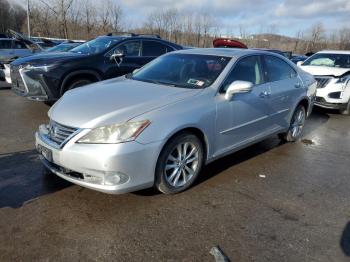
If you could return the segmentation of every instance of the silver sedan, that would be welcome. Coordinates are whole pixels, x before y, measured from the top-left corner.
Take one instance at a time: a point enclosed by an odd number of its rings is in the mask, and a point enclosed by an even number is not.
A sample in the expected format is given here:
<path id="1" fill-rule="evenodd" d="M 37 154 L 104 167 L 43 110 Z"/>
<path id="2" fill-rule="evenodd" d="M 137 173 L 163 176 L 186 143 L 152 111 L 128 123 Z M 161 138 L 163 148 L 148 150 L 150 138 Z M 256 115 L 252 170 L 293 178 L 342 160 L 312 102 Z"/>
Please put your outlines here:
<path id="1" fill-rule="evenodd" d="M 291 62 L 279 55 L 259 50 L 225 49 L 189 49 L 170 53 L 162 56 L 132 74 L 78 88 L 67 92 L 49 111 L 50 123 L 41 125 L 36 135 L 36 145 L 44 164 L 49 170 L 62 178 L 84 187 L 112 194 L 124 193 L 154 186 L 163 193 L 176 193 L 189 188 L 200 174 L 201 169 L 205 164 L 271 136 L 278 135 L 282 140 L 294 142 L 300 138 L 307 115 L 311 112 L 316 89 L 316 85 L 313 77 L 299 69 Z"/>

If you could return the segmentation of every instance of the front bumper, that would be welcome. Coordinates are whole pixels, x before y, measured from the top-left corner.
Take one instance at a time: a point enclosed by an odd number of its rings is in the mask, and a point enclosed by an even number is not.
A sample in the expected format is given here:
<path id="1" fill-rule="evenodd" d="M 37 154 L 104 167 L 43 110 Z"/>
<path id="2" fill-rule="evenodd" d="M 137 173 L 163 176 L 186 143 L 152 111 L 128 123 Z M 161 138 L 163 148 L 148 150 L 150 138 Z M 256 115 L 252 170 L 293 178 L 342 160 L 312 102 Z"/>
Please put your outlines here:
<path id="1" fill-rule="evenodd" d="M 321 107 L 327 109 L 331 109 L 342 110 L 346 109 L 347 105 L 347 103 L 332 103 L 326 102 L 326 100 L 322 97 L 316 97 L 316 99 L 314 103 L 315 106 Z"/>
<path id="2" fill-rule="evenodd" d="M 61 149 L 56 148 L 47 143 L 39 133 L 35 134 L 36 142 L 36 148 L 41 147 L 49 149 L 52 153 L 52 159 L 49 161 L 41 156 L 42 161 L 45 166 L 55 174 L 64 179 L 78 185 L 95 190 L 111 194 L 120 194 L 147 188 L 153 186 L 155 167 L 162 143 L 141 144 L 135 141 L 131 142 L 116 144 L 80 144 L 75 142 L 85 134 L 83 131 L 74 137 Z M 115 184 L 105 183 L 106 179 L 111 176 L 121 179 L 115 179 Z"/>
<path id="3" fill-rule="evenodd" d="M 15 93 L 20 96 L 26 97 L 31 100 L 40 101 L 51 101 L 53 96 L 50 91 L 46 84 L 44 77 L 43 72 L 33 70 L 31 71 L 24 68 L 20 66 L 11 66 L 8 73 L 10 78 L 7 82 L 11 82 L 12 89 Z"/>
<path id="4" fill-rule="evenodd" d="M 337 84 L 332 82 L 322 88 L 318 88 L 317 90 L 315 104 L 316 106 L 329 109 L 338 109 L 340 110 L 345 109 L 350 99 L 350 88 L 349 83 L 346 87 L 342 84 Z"/>

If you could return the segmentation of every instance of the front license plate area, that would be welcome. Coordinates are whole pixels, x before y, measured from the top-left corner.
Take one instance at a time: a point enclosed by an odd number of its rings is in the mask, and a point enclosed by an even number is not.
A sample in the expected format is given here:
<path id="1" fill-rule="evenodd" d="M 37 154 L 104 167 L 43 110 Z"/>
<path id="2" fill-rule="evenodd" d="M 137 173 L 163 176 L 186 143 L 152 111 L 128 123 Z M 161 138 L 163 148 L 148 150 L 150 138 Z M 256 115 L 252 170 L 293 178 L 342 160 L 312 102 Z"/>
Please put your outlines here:
<path id="1" fill-rule="evenodd" d="M 39 144 L 37 146 L 38 153 L 39 152 L 47 161 L 52 162 L 53 162 L 52 154 L 52 150 L 49 149 Z"/>

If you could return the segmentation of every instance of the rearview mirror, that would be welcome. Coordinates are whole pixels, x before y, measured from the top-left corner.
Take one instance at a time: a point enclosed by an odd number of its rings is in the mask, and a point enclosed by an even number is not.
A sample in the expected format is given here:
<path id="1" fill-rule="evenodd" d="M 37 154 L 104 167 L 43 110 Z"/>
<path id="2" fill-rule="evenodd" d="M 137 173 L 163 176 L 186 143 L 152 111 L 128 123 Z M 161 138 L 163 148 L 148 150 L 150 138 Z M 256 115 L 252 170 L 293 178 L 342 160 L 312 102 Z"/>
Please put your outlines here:
<path id="1" fill-rule="evenodd" d="M 253 87 L 253 83 L 246 81 L 235 81 L 231 83 L 226 91 L 225 95 L 225 99 L 227 100 L 231 100 L 234 94 L 241 93 L 246 93 L 251 91 Z"/>
<path id="2" fill-rule="evenodd" d="M 297 64 L 297 66 L 301 66 L 303 63 L 303 61 L 298 61 Z"/>

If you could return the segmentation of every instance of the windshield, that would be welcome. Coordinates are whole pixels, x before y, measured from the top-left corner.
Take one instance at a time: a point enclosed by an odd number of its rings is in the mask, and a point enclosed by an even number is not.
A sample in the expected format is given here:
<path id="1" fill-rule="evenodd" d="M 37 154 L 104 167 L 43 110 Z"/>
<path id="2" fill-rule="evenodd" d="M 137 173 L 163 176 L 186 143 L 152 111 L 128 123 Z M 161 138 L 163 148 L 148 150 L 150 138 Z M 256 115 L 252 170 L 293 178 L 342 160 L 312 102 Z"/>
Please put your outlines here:
<path id="1" fill-rule="evenodd" d="M 204 88 L 210 86 L 217 78 L 226 66 L 230 59 L 229 57 L 214 56 L 208 55 L 184 54 L 172 54 L 168 55 L 162 56 L 148 64 L 132 76 L 132 79 L 140 81 L 148 82 L 173 86 L 187 88 Z"/>
<path id="2" fill-rule="evenodd" d="M 99 37 L 95 39 L 94 39 L 83 44 L 70 50 L 71 52 L 83 54 L 95 54 L 103 52 L 113 45 L 121 40 L 121 38 L 103 37 Z"/>
<path id="3" fill-rule="evenodd" d="M 73 44 L 60 44 L 51 48 L 50 48 L 45 51 L 50 52 L 65 52 L 70 50 L 79 45 L 80 45 L 79 43 Z"/>
<path id="4" fill-rule="evenodd" d="M 342 68 L 350 68 L 350 55 L 344 54 L 334 54 L 320 53 L 314 55 L 308 59 L 302 65 L 319 66 L 333 67 Z"/>

